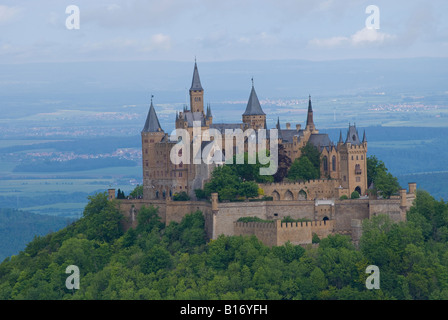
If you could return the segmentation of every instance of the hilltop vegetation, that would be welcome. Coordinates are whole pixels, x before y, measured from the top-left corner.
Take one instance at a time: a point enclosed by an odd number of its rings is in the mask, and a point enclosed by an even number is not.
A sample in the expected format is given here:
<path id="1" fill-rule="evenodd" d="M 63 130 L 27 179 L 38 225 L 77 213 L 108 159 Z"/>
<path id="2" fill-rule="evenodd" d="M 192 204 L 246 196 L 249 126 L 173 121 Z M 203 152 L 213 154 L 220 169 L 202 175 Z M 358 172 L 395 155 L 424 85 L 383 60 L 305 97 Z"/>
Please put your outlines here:
<path id="1" fill-rule="evenodd" d="M 290 244 L 268 248 L 254 237 L 224 236 L 206 243 L 203 216 L 199 211 L 188 215 L 179 223 L 162 224 L 155 208 L 142 208 L 138 216 L 139 227 L 124 232 L 120 226 L 122 217 L 103 192 L 91 198 L 82 218 L 64 229 L 36 239 L 29 243 L 25 250 L 0 264 L 0 299 L 7 299 L 448 299 L 448 205 L 442 201 L 437 201 L 424 191 L 418 191 L 416 200 L 408 215 L 408 221 L 394 224 L 386 216 L 378 216 L 364 222 L 364 230 L 359 249 L 355 248 L 347 236 L 335 235 L 321 240 L 318 248 L 304 248 Z M 65 289 L 66 267 L 73 264 L 80 268 L 80 290 Z M 380 270 L 380 290 L 367 290 L 365 286 L 367 265 L 377 265 Z"/>

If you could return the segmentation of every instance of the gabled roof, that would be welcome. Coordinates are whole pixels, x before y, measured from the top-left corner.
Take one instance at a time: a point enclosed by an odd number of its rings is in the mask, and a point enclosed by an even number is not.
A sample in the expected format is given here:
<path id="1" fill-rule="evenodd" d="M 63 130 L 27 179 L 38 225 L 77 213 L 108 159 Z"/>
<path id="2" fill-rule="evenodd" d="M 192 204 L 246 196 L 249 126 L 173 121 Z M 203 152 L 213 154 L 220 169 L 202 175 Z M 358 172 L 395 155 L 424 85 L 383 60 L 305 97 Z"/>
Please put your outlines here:
<path id="1" fill-rule="evenodd" d="M 246 109 L 243 115 L 265 115 L 261 107 L 259 100 L 255 91 L 254 86 L 252 86 L 252 88 L 248 102 Z"/>
<path id="2" fill-rule="evenodd" d="M 144 128 L 143 128 L 142 132 L 156 132 L 163 131 L 160 125 L 155 109 L 151 100 L 150 108 L 147 117 Z"/>
<path id="3" fill-rule="evenodd" d="M 203 89 L 201 85 L 199 74 L 197 66 L 197 63 L 195 62 L 193 75 L 191 89 L 190 87 L 190 91 L 203 91 Z"/>

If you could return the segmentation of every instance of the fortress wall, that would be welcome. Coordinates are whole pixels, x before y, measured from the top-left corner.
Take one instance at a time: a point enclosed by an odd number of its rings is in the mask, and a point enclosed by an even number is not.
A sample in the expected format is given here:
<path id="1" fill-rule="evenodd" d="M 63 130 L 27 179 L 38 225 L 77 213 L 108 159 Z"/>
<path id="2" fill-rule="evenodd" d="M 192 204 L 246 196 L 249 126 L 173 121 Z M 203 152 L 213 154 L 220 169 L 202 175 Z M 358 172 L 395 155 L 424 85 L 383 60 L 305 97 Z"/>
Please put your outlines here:
<path id="1" fill-rule="evenodd" d="M 266 202 L 239 202 L 219 203 L 219 210 L 214 217 L 213 224 L 213 239 L 217 238 L 220 234 L 229 235 L 234 235 L 234 223 L 241 217 L 257 217 L 261 219 L 266 219 Z"/>
<path id="2" fill-rule="evenodd" d="M 381 214 L 388 214 L 391 219 L 396 222 L 406 219 L 405 213 L 400 206 L 400 199 L 380 199 L 376 200 L 370 200 L 369 203 L 370 204 L 369 211 L 369 218 Z"/>
<path id="3" fill-rule="evenodd" d="M 277 228 L 275 222 L 270 223 L 264 222 L 249 222 L 245 223 L 241 222 L 234 222 L 234 235 L 255 235 L 260 241 L 266 245 L 271 247 L 277 245 Z"/>
<path id="4" fill-rule="evenodd" d="M 369 200 L 357 199 L 352 200 L 348 199 L 346 200 L 335 200 L 335 213 L 334 218 L 335 220 L 334 229 L 336 233 L 348 234 L 351 233 L 351 229 L 352 219 L 359 219 L 361 220 L 369 218 Z"/>
<path id="5" fill-rule="evenodd" d="M 202 212 L 205 216 L 207 212 L 211 211 L 211 204 L 207 202 L 203 201 L 167 201 L 166 212 L 166 221 L 168 225 L 172 220 L 179 223 L 185 215 L 192 213 L 198 210 Z"/>
<path id="6" fill-rule="evenodd" d="M 124 216 L 123 225 L 126 231 L 130 227 L 136 228 L 137 224 L 137 216 L 142 206 L 148 207 L 152 205 L 158 209 L 158 213 L 163 223 L 168 224 L 172 221 L 180 222 L 185 215 L 192 213 L 198 210 L 202 211 L 205 217 L 211 210 L 211 204 L 204 201 L 179 201 L 132 199 L 121 199 L 117 201 L 120 211 Z"/>
<path id="7" fill-rule="evenodd" d="M 312 244 L 312 233 L 316 233 L 320 238 L 324 238 L 333 232 L 334 220 L 323 221 L 303 222 L 293 222 L 283 223 L 279 220 L 277 220 L 273 223 L 257 222 L 249 222 L 245 223 L 241 222 L 234 222 L 234 231 L 235 235 L 254 235 L 267 246 L 280 246 L 289 241 L 293 244 L 297 245 Z"/>
<path id="8" fill-rule="evenodd" d="M 294 219 L 308 219 L 313 220 L 314 208 L 314 200 L 302 200 L 300 201 L 266 201 L 266 219 L 282 219 L 285 217 L 289 216 Z"/>
<path id="9" fill-rule="evenodd" d="M 137 217 L 138 213 L 142 206 L 148 207 L 152 205 L 158 209 L 158 213 L 163 223 L 166 223 L 166 200 L 154 200 L 150 201 L 142 199 L 121 199 L 117 201 L 119 210 L 125 218 L 122 222 L 124 229 L 126 230 L 130 227 L 136 228 L 137 224 Z"/>
<path id="10" fill-rule="evenodd" d="M 312 239 L 313 233 L 316 233 L 321 239 L 326 237 L 333 232 L 334 224 L 334 220 L 328 220 L 326 221 L 298 222 L 294 222 L 282 223 L 279 220 L 277 223 L 277 245 L 282 245 L 288 241 L 289 241 L 293 244 L 299 245 L 312 243 Z"/>

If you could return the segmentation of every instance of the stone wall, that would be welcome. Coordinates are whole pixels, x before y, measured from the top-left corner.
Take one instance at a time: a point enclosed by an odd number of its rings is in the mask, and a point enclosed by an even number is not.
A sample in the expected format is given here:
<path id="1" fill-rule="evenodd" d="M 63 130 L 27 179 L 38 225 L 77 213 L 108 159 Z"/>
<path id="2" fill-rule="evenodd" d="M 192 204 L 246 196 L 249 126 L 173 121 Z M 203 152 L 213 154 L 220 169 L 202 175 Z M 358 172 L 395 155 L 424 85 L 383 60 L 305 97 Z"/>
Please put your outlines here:
<path id="1" fill-rule="evenodd" d="M 312 237 L 315 232 L 318 235 L 320 239 L 324 238 L 333 233 L 334 221 L 330 220 L 326 221 L 300 222 L 294 222 L 282 223 L 281 220 L 276 220 L 270 223 L 268 222 L 249 222 L 245 223 L 241 222 L 234 222 L 234 231 L 235 235 L 254 235 L 267 246 L 280 246 L 289 241 L 293 244 L 298 245 L 312 244 Z"/>

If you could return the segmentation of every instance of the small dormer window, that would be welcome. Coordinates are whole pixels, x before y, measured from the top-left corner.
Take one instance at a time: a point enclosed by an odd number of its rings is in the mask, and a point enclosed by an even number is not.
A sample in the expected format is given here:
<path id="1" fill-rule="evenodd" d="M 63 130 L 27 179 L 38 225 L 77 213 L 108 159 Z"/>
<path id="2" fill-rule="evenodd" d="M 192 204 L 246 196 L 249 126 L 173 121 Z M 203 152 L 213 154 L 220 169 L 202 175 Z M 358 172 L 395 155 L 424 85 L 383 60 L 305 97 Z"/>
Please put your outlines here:
<path id="1" fill-rule="evenodd" d="M 353 141 L 356 141 L 356 136 L 354 134 L 352 137 Z"/>

